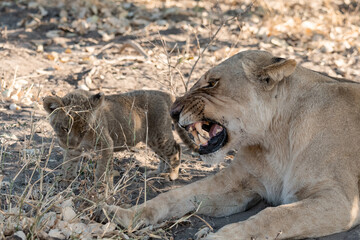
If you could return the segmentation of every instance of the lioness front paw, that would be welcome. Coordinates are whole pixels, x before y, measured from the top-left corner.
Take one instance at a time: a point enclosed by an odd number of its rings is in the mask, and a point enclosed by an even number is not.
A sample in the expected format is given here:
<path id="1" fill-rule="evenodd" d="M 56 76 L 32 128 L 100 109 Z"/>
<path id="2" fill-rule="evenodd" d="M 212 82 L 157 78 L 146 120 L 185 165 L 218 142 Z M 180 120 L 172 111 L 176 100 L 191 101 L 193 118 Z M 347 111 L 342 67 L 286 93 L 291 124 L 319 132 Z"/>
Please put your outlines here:
<path id="1" fill-rule="evenodd" d="M 237 226 L 236 224 L 230 224 L 221 228 L 221 229 L 214 233 L 210 233 L 205 237 L 201 240 L 225 240 L 223 239 L 230 240 L 240 239 L 243 240 L 252 240 L 252 238 L 250 237 L 245 236 L 243 231 L 238 231 Z"/>
<path id="2" fill-rule="evenodd" d="M 208 227 L 207 227 L 200 229 L 196 234 L 195 232 L 195 236 L 194 236 L 196 240 L 200 240 L 207 236 L 210 232 L 210 228 Z"/>
<path id="3" fill-rule="evenodd" d="M 107 205 L 106 203 L 102 203 L 100 207 L 104 212 L 105 216 L 106 216 L 112 221 L 118 225 L 122 226 L 124 228 L 132 228 L 133 224 L 137 222 L 136 219 L 136 214 L 133 210 L 129 209 L 125 209 L 114 205 Z"/>
<path id="4" fill-rule="evenodd" d="M 203 240 L 221 240 L 226 239 L 228 238 L 224 238 L 221 236 L 219 236 L 215 233 L 211 233 L 209 234 L 203 238 L 200 239 Z"/>

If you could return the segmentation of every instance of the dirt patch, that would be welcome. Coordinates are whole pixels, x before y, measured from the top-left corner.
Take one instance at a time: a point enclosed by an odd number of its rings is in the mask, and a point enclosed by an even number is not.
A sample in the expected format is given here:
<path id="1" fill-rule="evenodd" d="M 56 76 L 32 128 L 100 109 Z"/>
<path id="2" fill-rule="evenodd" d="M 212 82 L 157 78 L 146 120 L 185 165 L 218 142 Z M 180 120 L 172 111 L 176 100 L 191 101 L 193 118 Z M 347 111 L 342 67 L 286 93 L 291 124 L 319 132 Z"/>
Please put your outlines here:
<path id="1" fill-rule="evenodd" d="M 162 178 L 144 179 L 144 171 L 157 168 L 158 158 L 142 144 L 132 150 L 115 154 L 115 188 L 111 189 L 107 186 L 97 190 L 92 185 L 93 162 L 84 160 L 81 167 L 82 171 L 73 187 L 65 190 L 58 187 L 59 170 L 62 160 L 62 152 L 47 121 L 45 112 L 42 108 L 42 98 L 54 92 L 61 96 L 76 88 L 109 94 L 139 89 L 158 89 L 181 96 L 206 70 L 239 51 L 249 49 L 261 49 L 269 51 L 278 56 L 295 58 L 301 65 L 335 76 L 360 81 L 360 14 L 358 1 L 315 1 L 308 3 L 269 1 L 241 1 L 211 1 L 207 3 L 199 1 L 135 1 L 129 2 L 107 1 L 4 1 L 0 2 L 0 120 L 0 182 L 1 188 L 0 205 L 0 237 L 12 236 L 17 229 L 26 233 L 29 239 L 57 237 L 84 239 L 111 237 L 142 239 L 192 239 L 200 229 L 210 225 L 215 231 L 226 224 L 243 220 L 265 208 L 267 203 L 261 203 L 246 212 L 223 218 L 215 218 L 193 215 L 189 218 L 170 220 L 162 224 L 130 232 L 111 225 L 96 225 L 96 204 L 101 201 L 128 206 L 150 199 L 162 192 L 184 185 L 215 173 L 229 163 L 214 167 L 206 166 L 184 146 L 183 162 L 179 181 L 169 182 Z M 360 239 L 360 227 L 350 231 L 318 239 Z M 72 209 L 76 215 L 76 221 L 65 221 L 63 208 Z M 54 213 L 56 221 L 51 225 L 43 218 Z M 85 233 L 90 230 L 80 224 L 93 225 L 94 231 Z"/>

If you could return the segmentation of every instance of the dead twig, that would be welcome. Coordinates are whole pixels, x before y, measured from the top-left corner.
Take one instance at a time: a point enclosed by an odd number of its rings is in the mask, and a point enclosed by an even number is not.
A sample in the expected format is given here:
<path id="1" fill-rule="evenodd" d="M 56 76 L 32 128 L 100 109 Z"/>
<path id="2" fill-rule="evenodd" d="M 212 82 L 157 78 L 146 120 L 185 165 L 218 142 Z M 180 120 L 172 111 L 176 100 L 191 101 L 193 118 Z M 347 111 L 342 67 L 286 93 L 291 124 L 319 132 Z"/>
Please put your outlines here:
<path id="1" fill-rule="evenodd" d="M 196 38 L 198 45 L 199 54 L 195 62 L 190 71 L 188 79 L 185 85 L 185 89 L 186 93 L 188 90 L 188 86 L 190 82 L 192 74 L 197 64 L 204 54 L 205 52 L 209 47 L 215 40 L 218 34 L 223 27 L 224 26 L 228 24 L 228 22 L 232 21 L 234 19 L 240 19 L 245 14 L 249 11 L 256 1 L 257 0 L 255 0 L 251 2 L 244 11 L 236 16 L 228 18 L 229 19 L 223 20 L 222 20 L 220 25 L 214 34 L 210 37 L 210 41 L 207 44 L 203 49 L 201 52 L 199 41 L 196 35 Z"/>
<path id="2" fill-rule="evenodd" d="M 214 231 L 210 224 L 205 220 L 196 214 L 192 215 L 195 217 L 196 217 L 206 224 L 207 227 L 212 231 Z"/>
<path id="3" fill-rule="evenodd" d="M 136 42 L 132 40 L 127 40 L 122 46 L 119 50 L 119 53 L 123 53 L 122 52 L 125 48 L 130 47 L 134 49 L 135 50 L 146 59 L 149 59 L 149 56 L 141 46 Z"/>

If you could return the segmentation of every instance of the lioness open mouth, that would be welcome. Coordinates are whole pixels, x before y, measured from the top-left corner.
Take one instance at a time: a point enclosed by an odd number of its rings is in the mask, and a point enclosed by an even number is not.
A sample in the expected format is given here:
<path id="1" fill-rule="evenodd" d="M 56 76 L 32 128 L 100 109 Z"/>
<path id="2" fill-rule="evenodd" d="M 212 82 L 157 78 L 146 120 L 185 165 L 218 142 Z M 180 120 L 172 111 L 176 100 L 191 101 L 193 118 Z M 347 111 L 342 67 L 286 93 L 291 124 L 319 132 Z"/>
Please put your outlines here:
<path id="1" fill-rule="evenodd" d="M 206 154 L 212 153 L 218 150 L 226 144 L 227 140 L 227 134 L 226 129 L 219 124 L 213 121 L 199 121 L 192 124 L 186 126 L 185 129 L 191 134 L 190 136 L 193 140 L 199 147 L 199 154 L 203 155 Z"/>

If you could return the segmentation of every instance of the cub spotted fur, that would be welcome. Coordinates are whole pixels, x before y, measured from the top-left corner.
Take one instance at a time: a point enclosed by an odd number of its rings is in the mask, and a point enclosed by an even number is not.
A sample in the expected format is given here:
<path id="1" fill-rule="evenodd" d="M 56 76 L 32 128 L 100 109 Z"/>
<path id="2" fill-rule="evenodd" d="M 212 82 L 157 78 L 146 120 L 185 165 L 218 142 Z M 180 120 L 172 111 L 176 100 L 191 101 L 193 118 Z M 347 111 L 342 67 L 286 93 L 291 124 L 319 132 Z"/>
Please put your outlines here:
<path id="1" fill-rule="evenodd" d="M 172 121 L 169 114 L 170 107 L 174 99 L 171 95 L 160 91 L 135 91 L 123 94 L 112 95 L 106 96 L 102 93 L 94 94 L 81 90 L 76 90 L 69 93 L 62 98 L 55 96 L 48 96 L 44 98 L 44 108 L 49 114 L 50 123 L 58 137 L 60 146 L 64 149 L 64 158 L 63 169 L 67 180 L 75 178 L 77 171 L 78 162 L 83 151 L 93 149 L 102 153 L 102 159 L 97 164 L 95 175 L 96 179 L 100 179 L 104 174 L 106 169 L 111 169 L 113 156 L 113 152 L 123 150 L 128 146 L 133 146 L 140 142 L 147 142 L 148 145 L 160 158 L 159 172 L 168 172 L 172 180 L 177 179 L 180 163 L 180 147 L 174 139 L 172 132 Z M 183 141 L 191 147 L 193 145 L 185 132 L 176 125 L 175 127 Z"/>

